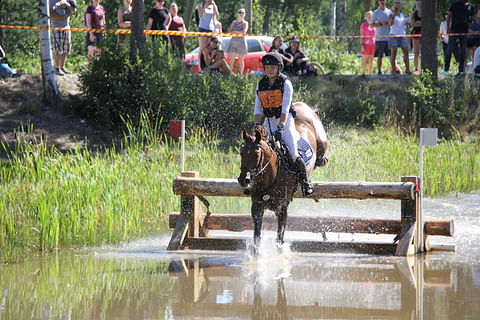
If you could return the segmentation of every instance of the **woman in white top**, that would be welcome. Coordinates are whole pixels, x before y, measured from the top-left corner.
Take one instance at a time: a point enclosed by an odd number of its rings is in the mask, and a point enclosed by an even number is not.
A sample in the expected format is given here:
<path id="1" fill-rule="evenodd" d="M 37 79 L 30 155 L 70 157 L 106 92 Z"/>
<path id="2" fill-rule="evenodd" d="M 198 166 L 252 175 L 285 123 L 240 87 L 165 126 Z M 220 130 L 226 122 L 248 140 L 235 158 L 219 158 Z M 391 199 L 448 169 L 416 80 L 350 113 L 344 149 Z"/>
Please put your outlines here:
<path id="1" fill-rule="evenodd" d="M 445 57 L 448 45 L 448 41 L 449 37 L 447 34 L 447 22 L 446 20 L 449 13 L 448 9 L 447 11 L 444 11 L 444 20 L 440 23 L 439 32 L 442 43 L 443 52 L 444 54 L 444 61 L 446 60 Z M 458 64 L 460 53 L 460 49 L 458 44 L 458 42 L 453 51 L 454 56 L 457 63 Z"/>
<path id="2" fill-rule="evenodd" d="M 199 32 L 214 32 L 214 19 L 219 19 L 219 13 L 218 8 L 214 0 L 207 0 L 204 2 L 200 3 L 198 7 L 199 23 Z M 208 37 L 198 36 L 199 41 L 200 51 L 207 46 L 208 42 Z"/>
<path id="3" fill-rule="evenodd" d="M 403 56 L 405 64 L 407 74 L 411 74 L 410 68 L 408 46 L 408 42 L 406 37 L 400 37 L 406 35 L 406 27 L 410 22 L 410 18 L 405 17 L 401 12 L 402 6 L 401 1 L 395 1 L 394 6 L 393 14 L 389 15 L 390 35 L 395 36 L 390 38 L 389 39 L 389 47 L 391 50 L 391 56 L 390 58 L 391 62 L 392 74 L 400 72 L 397 71 L 396 60 L 397 49 L 401 48 L 403 52 Z"/>

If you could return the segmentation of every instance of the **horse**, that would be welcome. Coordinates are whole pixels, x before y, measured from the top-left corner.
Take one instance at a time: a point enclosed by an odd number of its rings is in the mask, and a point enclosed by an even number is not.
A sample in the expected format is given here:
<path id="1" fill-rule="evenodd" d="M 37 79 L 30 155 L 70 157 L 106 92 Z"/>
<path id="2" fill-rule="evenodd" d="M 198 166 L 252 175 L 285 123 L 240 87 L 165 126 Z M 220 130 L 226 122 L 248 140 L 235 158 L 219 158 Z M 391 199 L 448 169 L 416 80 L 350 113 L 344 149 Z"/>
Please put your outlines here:
<path id="1" fill-rule="evenodd" d="M 268 139 L 268 130 L 260 125 L 255 131 L 255 135 L 251 135 L 243 128 L 242 135 L 244 144 L 241 150 L 241 171 L 237 181 L 243 188 L 250 186 L 249 191 L 252 200 L 251 213 L 254 224 L 254 249 L 258 248 L 260 243 L 262 220 L 265 209 L 273 210 L 278 219 L 277 243 L 283 244 L 287 220 L 287 209 L 292 199 L 298 185 L 296 175 L 289 173 L 272 143 Z M 307 165 L 307 175 L 309 176 L 315 167 L 325 166 L 328 160 L 325 156 L 328 144 L 327 136 L 321 121 L 315 112 L 306 104 L 302 102 L 297 102 L 293 104 L 296 111 L 295 126 L 300 135 L 309 143 L 313 150 L 312 158 Z"/>

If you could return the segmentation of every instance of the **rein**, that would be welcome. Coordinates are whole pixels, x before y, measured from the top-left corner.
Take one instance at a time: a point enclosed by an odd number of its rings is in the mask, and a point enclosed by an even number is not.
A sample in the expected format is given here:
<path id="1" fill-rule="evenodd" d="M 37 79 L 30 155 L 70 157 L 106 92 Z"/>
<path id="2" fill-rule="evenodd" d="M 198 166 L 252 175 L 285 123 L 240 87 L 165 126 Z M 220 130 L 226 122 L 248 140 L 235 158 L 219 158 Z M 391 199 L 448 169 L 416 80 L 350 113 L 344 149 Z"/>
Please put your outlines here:
<path id="1" fill-rule="evenodd" d="M 240 169 L 244 169 L 248 171 L 255 177 L 263 174 L 266 169 L 270 164 L 274 156 L 275 153 L 272 149 L 272 153 L 270 158 L 267 162 L 260 170 L 256 171 L 257 167 L 253 169 L 245 168 L 244 167 Z M 265 154 L 265 152 L 261 143 L 258 144 L 254 145 L 255 149 L 256 147 L 260 147 L 262 151 L 262 162 Z M 267 146 L 271 149 L 268 145 L 267 143 Z"/>

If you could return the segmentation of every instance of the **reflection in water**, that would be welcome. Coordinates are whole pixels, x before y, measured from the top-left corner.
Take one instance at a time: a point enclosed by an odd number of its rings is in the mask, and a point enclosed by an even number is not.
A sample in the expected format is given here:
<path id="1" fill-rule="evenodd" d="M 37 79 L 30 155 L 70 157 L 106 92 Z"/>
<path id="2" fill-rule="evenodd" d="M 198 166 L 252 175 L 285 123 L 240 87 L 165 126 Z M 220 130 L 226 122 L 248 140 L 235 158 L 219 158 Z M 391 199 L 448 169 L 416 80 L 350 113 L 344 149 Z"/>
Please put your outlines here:
<path id="1" fill-rule="evenodd" d="M 427 200 L 427 215 L 437 218 L 453 217 L 455 221 L 457 253 L 435 253 L 408 259 L 402 258 L 344 254 L 293 254 L 287 245 L 278 250 L 271 241 L 263 241 L 259 257 L 253 258 L 241 252 L 219 253 L 206 252 L 188 253 L 171 253 L 165 251 L 166 241 L 157 239 L 130 244 L 120 248 L 108 247 L 85 251 L 54 253 L 34 257 L 21 264 L 0 266 L 0 319 L 192 319 L 308 319 L 357 318 L 392 319 L 477 319 L 480 312 L 480 250 L 478 244 L 480 237 L 480 192 L 459 198 Z"/>

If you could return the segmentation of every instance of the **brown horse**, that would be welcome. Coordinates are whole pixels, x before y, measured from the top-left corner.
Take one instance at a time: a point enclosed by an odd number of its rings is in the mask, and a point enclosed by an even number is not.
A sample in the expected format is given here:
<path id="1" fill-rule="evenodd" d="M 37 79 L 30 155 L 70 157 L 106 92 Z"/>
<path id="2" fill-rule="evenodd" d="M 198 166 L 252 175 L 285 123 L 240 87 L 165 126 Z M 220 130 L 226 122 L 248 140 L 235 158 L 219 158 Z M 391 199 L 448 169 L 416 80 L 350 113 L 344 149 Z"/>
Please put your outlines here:
<path id="1" fill-rule="evenodd" d="M 292 199 L 298 184 L 296 176 L 288 173 L 268 139 L 268 130 L 261 126 L 255 130 L 255 135 L 250 135 L 244 128 L 242 134 L 245 143 L 241 151 L 241 171 L 238 181 L 242 187 L 250 186 L 250 191 L 252 202 L 251 213 L 254 223 L 254 245 L 256 249 L 260 242 L 261 228 L 264 210 L 268 209 L 274 211 L 278 220 L 277 241 L 283 244 L 287 218 L 287 208 Z M 322 124 L 315 112 L 307 105 L 301 102 L 294 103 L 296 113 L 295 124 L 300 136 L 309 142 L 313 149 L 313 157 L 307 166 L 307 175 L 309 176 L 315 167 L 325 165 L 327 161 L 325 154 L 328 144 L 326 134 Z"/>

